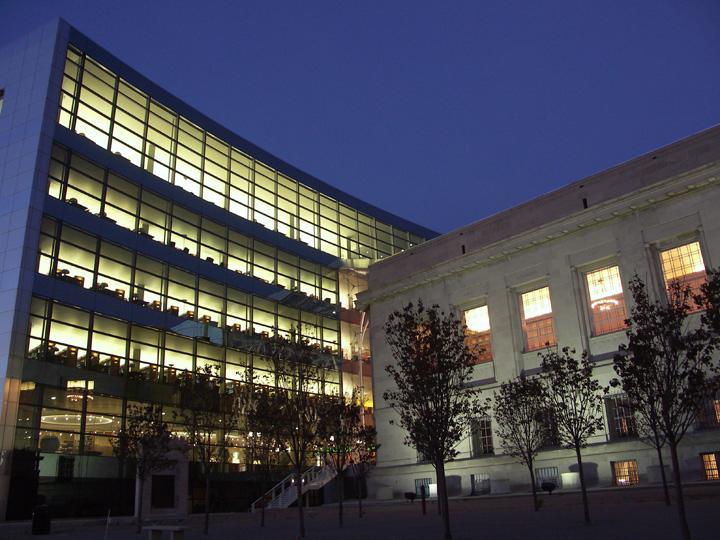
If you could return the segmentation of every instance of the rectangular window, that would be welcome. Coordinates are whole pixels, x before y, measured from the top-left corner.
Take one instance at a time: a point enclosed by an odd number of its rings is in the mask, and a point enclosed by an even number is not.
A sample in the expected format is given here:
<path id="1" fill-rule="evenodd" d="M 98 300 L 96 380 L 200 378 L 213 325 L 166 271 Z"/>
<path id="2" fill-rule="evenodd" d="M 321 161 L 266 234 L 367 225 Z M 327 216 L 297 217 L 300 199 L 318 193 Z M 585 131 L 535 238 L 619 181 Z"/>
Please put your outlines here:
<path id="1" fill-rule="evenodd" d="M 661 251 L 660 253 L 663 276 L 666 288 L 669 290 L 672 284 L 677 283 L 684 287 L 689 287 L 693 293 L 700 293 L 700 286 L 706 281 L 706 272 L 703 257 L 701 251 L 699 241 L 689 243 L 673 248 Z"/>
<path id="2" fill-rule="evenodd" d="M 472 457 L 475 458 L 488 455 L 493 455 L 494 451 L 492 433 L 492 425 L 490 417 L 484 417 L 473 422 L 471 430 Z"/>
<path id="3" fill-rule="evenodd" d="M 0 89 L 0 114 L 2 111 L 4 100 L 4 89 Z"/>
<path id="4" fill-rule="evenodd" d="M 525 341 L 525 352 L 533 351 L 555 345 L 556 340 L 549 289 L 547 286 L 521 294 L 521 313 L 523 330 Z"/>
<path id="5" fill-rule="evenodd" d="M 611 462 L 613 470 L 614 485 L 618 486 L 626 486 L 637 485 L 639 482 L 638 468 L 636 459 L 623 461 Z"/>
<path id="6" fill-rule="evenodd" d="M 535 469 L 535 475 L 536 485 L 538 488 L 542 488 L 542 484 L 548 482 L 553 483 L 556 487 L 560 485 L 559 482 L 560 477 L 558 467 L 541 467 Z"/>
<path id="7" fill-rule="evenodd" d="M 605 401 L 608 423 L 610 440 L 615 440 L 637 437 L 637 428 L 634 416 L 629 400 L 625 394 L 618 394 L 605 397 Z"/>
<path id="8" fill-rule="evenodd" d="M 593 336 L 597 336 L 618 331 L 624 329 L 626 314 L 621 279 L 618 266 L 613 266 L 586 273 L 586 280 L 588 292 L 592 331 Z"/>
<path id="9" fill-rule="evenodd" d="M 550 449 L 560 447 L 560 441 L 559 432 L 555 415 L 552 409 L 545 409 L 540 412 L 538 416 L 544 427 L 543 441 L 542 448 L 545 449 Z"/>
<path id="10" fill-rule="evenodd" d="M 720 428 L 720 399 L 716 398 L 710 398 L 706 400 L 698 415 L 698 427 L 701 429 L 715 429 Z"/>
<path id="11" fill-rule="evenodd" d="M 415 479 L 415 491 L 417 497 L 421 497 L 421 487 L 424 487 L 425 491 L 425 497 L 429 497 L 429 486 L 432 481 L 432 478 L 421 478 L 419 479 Z"/>
<path id="12" fill-rule="evenodd" d="M 476 363 L 492 362 L 491 331 L 487 305 L 464 311 L 464 321 L 467 328 L 465 340 L 466 344 L 471 351 L 475 353 Z"/>
<path id="13" fill-rule="evenodd" d="M 720 454 L 720 452 L 716 452 L 712 453 L 701 453 L 700 456 L 706 480 L 720 480 L 720 473 L 718 467 L 718 461 Z"/>

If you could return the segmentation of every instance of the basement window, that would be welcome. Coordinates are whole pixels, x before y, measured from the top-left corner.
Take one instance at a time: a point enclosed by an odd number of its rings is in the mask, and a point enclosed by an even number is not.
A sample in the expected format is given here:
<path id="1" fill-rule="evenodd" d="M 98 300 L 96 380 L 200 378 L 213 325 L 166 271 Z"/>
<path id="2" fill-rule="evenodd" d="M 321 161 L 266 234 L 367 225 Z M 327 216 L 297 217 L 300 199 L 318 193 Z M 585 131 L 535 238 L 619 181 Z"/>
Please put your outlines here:
<path id="1" fill-rule="evenodd" d="M 611 462 L 613 470 L 614 485 L 618 486 L 628 486 L 637 485 L 639 482 L 638 466 L 636 460 L 628 460 L 624 461 Z"/>

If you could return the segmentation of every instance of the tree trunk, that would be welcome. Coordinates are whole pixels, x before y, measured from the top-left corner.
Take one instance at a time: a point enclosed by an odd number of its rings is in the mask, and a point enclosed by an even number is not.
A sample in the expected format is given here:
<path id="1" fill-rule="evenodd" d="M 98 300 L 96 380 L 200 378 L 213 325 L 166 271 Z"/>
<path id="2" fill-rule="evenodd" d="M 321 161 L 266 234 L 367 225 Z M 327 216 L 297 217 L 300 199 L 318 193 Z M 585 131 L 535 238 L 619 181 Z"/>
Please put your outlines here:
<path id="1" fill-rule="evenodd" d="M 266 488 L 267 484 L 266 477 L 267 479 L 267 473 L 264 473 L 263 478 L 261 482 L 261 521 L 260 526 L 263 527 L 265 526 L 265 509 L 267 502 L 266 494 L 267 490 Z"/>
<path id="2" fill-rule="evenodd" d="M 209 534 L 209 524 L 210 502 L 210 476 L 209 472 L 206 472 L 205 479 L 205 511 L 204 530 L 204 534 L 207 535 Z"/>
<path id="3" fill-rule="evenodd" d="M 661 447 L 656 445 L 656 449 L 658 457 L 664 493 L 665 503 L 669 507 L 671 503 L 667 481 L 662 454 L 662 450 Z"/>
<path id="4" fill-rule="evenodd" d="M 449 509 L 448 499 L 444 467 L 444 462 L 439 459 L 436 468 L 436 473 L 438 484 L 438 498 L 441 503 L 442 513 L 444 528 L 444 540 L 452 540 L 452 536 L 450 528 Z"/>
<path id="5" fill-rule="evenodd" d="M 362 496 L 361 481 L 359 473 L 359 469 L 358 471 L 356 467 L 355 474 L 355 478 L 356 494 L 358 501 L 358 517 L 362 519 Z"/>
<path id="6" fill-rule="evenodd" d="M 584 518 L 586 525 L 591 523 L 590 517 L 588 500 L 583 467 L 582 463 L 581 450 L 580 446 L 576 444 L 575 447 L 576 454 L 580 481 L 584 511 Z"/>
<path id="7" fill-rule="evenodd" d="M 528 465 L 531 481 L 534 511 L 538 512 L 539 508 L 539 503 L 537 495 L 537 490 L 535 476 L 533 468 L 533 461 L 531 460 Z"/>
<path id="8" fill-rule="evenodd" d="M 677 453 L 677 443 L 670 443 L 670 447 L 673 470 L 673 475 L 676 493 L 677 501 L 678 515 L 680 523 L 682 538 L 685 540 L 689 540 L 691 536 L 686 514 L 679 464 L 679 461 Z"/>
<path id="9" fill-rule="evenodd" d="M 338 473 L 336 477 L 336 483 L 338 491 L 338 503 L 339 501 L 338 509 L 339 513 L 338 515 L 340 528 L 344 527 L 343 526 L 343 515 L 344 487 L 343 478 L 342 473 Z"/>
<path id="10" fill-rule="evenodd" d="M 303 508 L 302 481 L 302 470 L 298 467 L 296 470 L 295 476 L 297 495 L 297 504 L 299 515 L 299 537 L 304 539 L 305 535 L 304 513 Z"/>
<path id="11" fill-rule="evenodd" d="M 139 482 L 140 486 L 139 485 L 138 509 L 138 513 L 136 525 L 136 533 L 140 534 L 142 529 L 143 507 L 144 484 L 145 482 L 144 478 L 138 478 Z"/>

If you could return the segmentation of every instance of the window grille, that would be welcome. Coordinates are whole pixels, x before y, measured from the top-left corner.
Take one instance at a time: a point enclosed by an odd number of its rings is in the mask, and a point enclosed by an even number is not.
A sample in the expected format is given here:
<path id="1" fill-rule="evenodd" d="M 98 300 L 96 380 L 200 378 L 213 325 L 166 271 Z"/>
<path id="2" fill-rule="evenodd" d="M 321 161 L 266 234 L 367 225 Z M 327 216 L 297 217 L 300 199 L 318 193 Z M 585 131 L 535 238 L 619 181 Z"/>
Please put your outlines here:
<path id="1" fill-rule="evenodd" d="M 430 492 L 429 491 L 429 486 L 432 480 L 433 479 L 429 478 L 423 478 L 415 479 L 415 492 L 417 497 L 421 497 L 421 487 L 424 486 L 425 488 L 425 496 L 428 497 Z"/>
<path id="2" fill-rule="evenodd" d="M 539 489 L 544 482 L 553 482 L 557 486 L 559 486 L 559 472 L 557 467 L 541 467 L 535 469 L 535 475 L 536 485 Z"/>
<path id="3" fill-rule="evenodd" d="M 475 458 L 487 455 L 493 455 L 494 451 L 492 431 L 492 423 L 490 417 L 484 417 L 473 422 L 471 428 L 471 437 L 472 457 Z"/>
<path id="4" fill-rule="evenodd" d="M 679 282 L 681 286 L 688 287 L 696 294 L 700 292 L 700 287 L 706 280 L 706 275 L 705 266 L 699 242 L 696 241 L 691 243 L 686 244 L 669 249 L 660 252 L 662 271 L 666 287 L 669 289 L 672 283 Z"/>
<path id="5" fill-rule="evenodd" d="M 626 486 L 637 485 L 639 482 L 638 466 L 636 460 L 626 460 L 624 461 L 612 462 L 614 482 L 615 486 Z"/>
<path id="6" fill-rule="evenodd" d="M 608 421 L 609 433 L 610 440 L 618 440 L 637 437 L 637 427 L 635 418 L 629 400 L 625 394 L 616 394 L 605 397 L 606 412 Z"/>
<path id="7" fill-rule="evenodd" d="M 701 459 L 706 481 L 707 480 L 720 480 L 720 472 L 718 467 L 718 463 L 720 452 L 713 452 L 711 453 L 704 453 L 700 454 Z"/>

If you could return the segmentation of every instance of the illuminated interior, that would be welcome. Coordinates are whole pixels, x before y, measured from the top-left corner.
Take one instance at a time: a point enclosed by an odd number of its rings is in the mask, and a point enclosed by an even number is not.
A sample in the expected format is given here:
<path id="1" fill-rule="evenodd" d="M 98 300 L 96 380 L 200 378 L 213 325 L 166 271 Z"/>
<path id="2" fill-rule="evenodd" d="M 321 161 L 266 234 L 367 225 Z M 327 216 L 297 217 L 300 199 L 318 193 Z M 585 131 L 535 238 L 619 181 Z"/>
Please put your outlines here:
<path id="1" fill-rule="evenodd" d="M 702 462 L 706 480 L 720 480 L 720 472 L 718 468 L 718 453 L 701 453 Z"/>
<path id="2" fill-rule="evenodd" d="M 79 206 L 123 227 L 192 255 L 242 274 L 249 275 L 333 304 L 338 303 L 338 285 L 337 272 L 247 236 L 207 218 L 199 215 L 100 168 L 83 158 L 56 146 L 53 151 L 48 187 L 50 195 Z M 92 268 L 92 262 L 84 253 L 65 250 L 68 256 L 63 259 L 77 262 L 66 267 L 72 276 L 90 277 L 84 268 Z M 106 282 L 111 286 L 112 270 L 108 268 Z M 149 302 L 157 298 L 143 298 Z"/>
<path id="3" fill-rule="evenodd" d="M 614 478 L 616 486 L 630 486 L 639 484 L 639 478 L 637 462 L 636 460 L 628 460 L 622 461 L 612 462 Z"/>
<path id="4" fill-rule="evenodd" d="M 673 282 L 678 282 L 683 286 L 688 286 L 693 294 L 699 293 L 701 285 L 706 282 L 706 270 L 699 242 L 696 241 L 669 249 L 660 252 L 661 263 L 664 281 L 668 290 Z"/>
<path id="5" fill-rule="evenodd" d="M 520 298 L 522 322 L 525 341 L 525 351 L 528 352 L 538 350 L 550 346 L 557 344 L 552 313 L 552 307 L 550 297 L 549 287 L 543 287 L 521 294 Z"/>
<path id="6" fill-rule="evenodd" d="M 312 247 L 345 259 L 367 258 L 379 259 L 404 250 L 423 241 L 420 237 L 377 220 L 302 184 L 235 148 L 154 100 L 86 55 L 70 47 L 67 54 L 58 119 L 59 123 L 162 179 L 235 214 L 305 243 Z"/>
<path id="7" fill-rule="evenodd" d="M 618 331 L 624 329 L 626 313 L 621 279 L 618 266 L 613 266 L 586 273 L 586 280 L 589 299 L 592 333 L 596 336 Z"/>
<path id="8" fill-rule="evenodd" d="M 466 343 L 469 348 L 474 351 L 479 351 L 476 355 L 476 359 L 477 363 L 488 362 L 492 361 L 492 356 L 491 333 L 488 309 L 486 305 L 464 311 L 464 322 L 466 326 Z"/>

